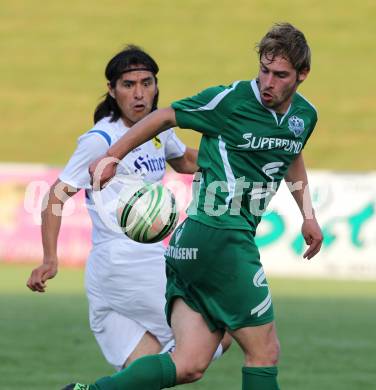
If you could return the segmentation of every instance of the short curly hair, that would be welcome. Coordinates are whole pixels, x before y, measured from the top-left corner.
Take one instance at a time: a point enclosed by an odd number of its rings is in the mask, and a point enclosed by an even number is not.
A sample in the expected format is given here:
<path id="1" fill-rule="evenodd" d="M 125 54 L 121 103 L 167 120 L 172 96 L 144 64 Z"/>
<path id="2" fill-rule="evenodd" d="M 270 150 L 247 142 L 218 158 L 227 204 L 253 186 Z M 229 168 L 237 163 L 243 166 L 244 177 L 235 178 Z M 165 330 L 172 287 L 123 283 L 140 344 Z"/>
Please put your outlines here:
<path id="1" fill-rule="evenodd" d="M 272 61 L 277 56 L 281 56 L 289 61 L 297 72 L 299 73 L 304 70 L 310 70 L 311 64 L 311 51 L 309 46 L 303 33 L 299 30 L 289 23 L 275 23 L 272 27 L 261 40 L 256 47 L 257 49 L 260 60 L 264 56 Z"/>

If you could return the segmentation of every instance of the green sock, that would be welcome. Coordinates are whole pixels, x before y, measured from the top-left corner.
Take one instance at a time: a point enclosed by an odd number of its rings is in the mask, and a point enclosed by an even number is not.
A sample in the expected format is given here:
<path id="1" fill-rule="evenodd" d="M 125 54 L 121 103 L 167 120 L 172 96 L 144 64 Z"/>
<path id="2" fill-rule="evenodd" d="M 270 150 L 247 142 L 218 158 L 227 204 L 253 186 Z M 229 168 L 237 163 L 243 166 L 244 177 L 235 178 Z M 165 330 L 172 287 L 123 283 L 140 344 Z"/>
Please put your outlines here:
<path id="1" fill-rule="evenodd" d="M 242 378 L 243 376 L 242 385 L 242 390 L 279 390 L 277 379 L 278 370 L 276 366 L 270 367 L 243 367 L 242 372 Z"/>
<path id="2" fill-rule="evenodd" d="M 100 378 L 94 385 L 90 386 L 90 390 L 158 390 L 175 386 L 176 382 L 176 367 L 169 354 L 148 355 L 136 360 L 125 369 L 109 377 Z"/>

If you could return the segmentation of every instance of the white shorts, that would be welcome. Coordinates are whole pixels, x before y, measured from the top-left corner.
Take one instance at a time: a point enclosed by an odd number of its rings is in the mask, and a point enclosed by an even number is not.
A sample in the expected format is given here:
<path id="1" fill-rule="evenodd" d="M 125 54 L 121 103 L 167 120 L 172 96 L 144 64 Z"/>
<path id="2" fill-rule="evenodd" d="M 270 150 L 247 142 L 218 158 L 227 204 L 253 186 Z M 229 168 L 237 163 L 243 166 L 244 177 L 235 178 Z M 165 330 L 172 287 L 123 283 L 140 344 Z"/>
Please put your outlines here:
<path id="1" fill-rule="evenodd" d="M 165 273 L 164 249 L 162 245 L 148 244 L 127 245 L 129 241 L 121 240 L 113 240 L 110 244 L 106 243 L 96 246 L 90 254 L 86 268 L 85 282 L 87 295 L 89 303 L 89 314 L 90 326 L 107 361 L 118 369 L 122 366 L 147 331 L 154 335 L 159 341 L 163 347 L 173 338 L 171 330 L 166 321 L 164 309 L 166 280 Z"/>

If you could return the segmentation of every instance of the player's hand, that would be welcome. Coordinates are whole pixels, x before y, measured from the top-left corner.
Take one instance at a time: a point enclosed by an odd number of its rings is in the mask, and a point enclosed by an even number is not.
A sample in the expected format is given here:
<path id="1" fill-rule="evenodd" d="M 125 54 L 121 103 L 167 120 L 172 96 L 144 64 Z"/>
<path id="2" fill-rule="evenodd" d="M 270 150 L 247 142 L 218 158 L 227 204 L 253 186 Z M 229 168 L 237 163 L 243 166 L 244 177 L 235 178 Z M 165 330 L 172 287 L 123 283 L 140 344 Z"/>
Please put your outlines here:
<path id="1" fill-rule="evenodd" d="M 57 261 L 52 261 L 46 262 L 34 269 L 31 274 L 27 282 L 27 286 L 30 290 L 38 292 L 45 292 L 46 288 L 46 280 L 54 278 L 57 273 L 58 269 Z"/>
<path id="2" fill-rule="evenodd" d="M 91 179 L 91 183 L 93 187 L 93 190 L 99 190 L 103 188 L 116 174 L 116 170 L 119 160 L 115 158 L 111 157 L 105 157 L 105 156 L 96 160 L 90 164 L 89 168 L 89 172 Z"/>
<path id="3" fill-rule="evenodd" d="M 309 247 L 303 255 L 303 258 L 307 258 L 309 260 L 317 254 L 320 250 L 322 245 L 323 239 L 323 235 L 320 227 L 315 217 L 304 220 L 302 227 L 302 234 L 304 238 L 306 243 Z"/>

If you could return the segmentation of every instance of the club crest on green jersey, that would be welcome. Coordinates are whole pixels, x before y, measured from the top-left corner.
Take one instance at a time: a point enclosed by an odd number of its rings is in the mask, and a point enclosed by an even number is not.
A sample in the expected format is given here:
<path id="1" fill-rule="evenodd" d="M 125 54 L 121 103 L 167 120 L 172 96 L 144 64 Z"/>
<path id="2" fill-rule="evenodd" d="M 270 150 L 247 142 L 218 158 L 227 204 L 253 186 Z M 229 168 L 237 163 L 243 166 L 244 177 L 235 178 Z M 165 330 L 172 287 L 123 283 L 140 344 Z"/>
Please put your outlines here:
<path id="1" fill-rule="evenodd" d="M 289 130 L 293 132 L 295 136 L 295 137 L 299 137 L 304 131 L 304 120 L 294 115 L 295 116 L 291 116 L 288 121 L 288 126 Z"/>

